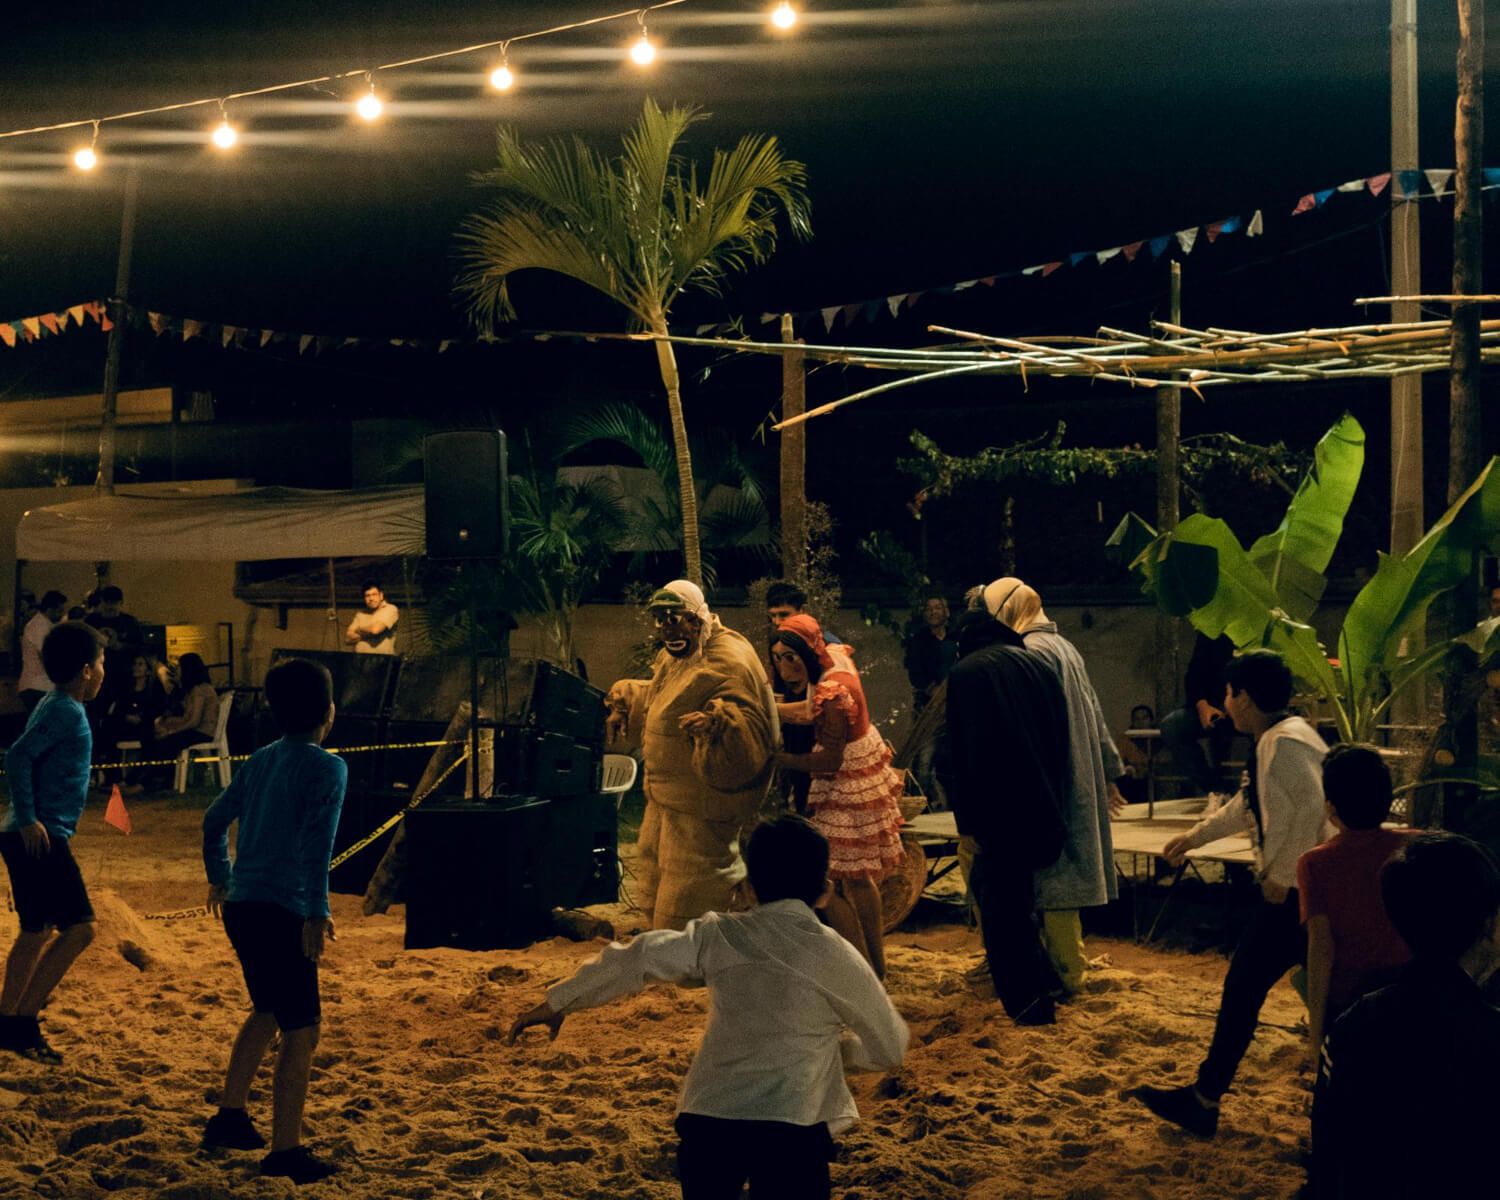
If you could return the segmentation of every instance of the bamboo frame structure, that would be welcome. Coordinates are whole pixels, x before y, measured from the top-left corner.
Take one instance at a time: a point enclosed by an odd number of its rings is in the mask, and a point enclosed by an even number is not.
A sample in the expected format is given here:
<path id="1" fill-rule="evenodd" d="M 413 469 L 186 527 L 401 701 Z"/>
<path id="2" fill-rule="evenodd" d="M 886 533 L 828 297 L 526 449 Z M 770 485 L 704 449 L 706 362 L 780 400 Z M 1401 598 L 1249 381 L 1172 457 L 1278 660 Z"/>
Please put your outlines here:
<path id="1" fill-rule="evenodd" d="M 780 431 L 860 400 L 916 384 L 975 375 L 1015 377 L 1081 378 L 1136 388 L 1185 387 L 1202 398 L 1201 389 L 1212 386 L 1391 378 L 1449 370 L 1452 322 L 1444 319 L 1402 323 L 1381 323 L 1269 333 L 1217 328 L 1198 329 L 1156 320 L 1149 335 L 1102 326 L 1094 337 L 1060 336 L 1008 338 L 932 325 L 927 330 L 951 340 L 933 348 L 890 348 L 795 344 L 709 337 L 670 336 L 671 342 L 751 354 L 801 353 L 813 361 L 904 373 L 902 378 L 869 387 L 771 426 Z M 1480 354 L 1484 363 L 1500 363 L 1500 319 L 1480 321 Z M 596 336 L 652 341 L 657 335 L 643 333 Z M 1486 303 L 1495 296 L 1427 297 Z"/>

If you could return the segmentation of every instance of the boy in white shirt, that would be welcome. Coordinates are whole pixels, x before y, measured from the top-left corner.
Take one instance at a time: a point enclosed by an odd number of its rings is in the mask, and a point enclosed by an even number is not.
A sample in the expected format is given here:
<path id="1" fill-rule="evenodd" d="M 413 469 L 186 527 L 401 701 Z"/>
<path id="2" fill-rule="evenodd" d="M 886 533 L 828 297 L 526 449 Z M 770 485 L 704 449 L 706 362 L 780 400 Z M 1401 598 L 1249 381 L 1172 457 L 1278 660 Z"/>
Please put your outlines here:
<path id="1" fill-rule="evenodd" d="M 509 1039 L 532 1025 L 546 1025 L 555 1039 L 565 1016 L 640 991 L 652 980 L 708 985 L 712 997 L 703 1043 L 686 1077 L 678 1106 L 679 1174 L 684 1200 L 735 1200 L 748 1180 L 752 1196 L 785 1200 L 827 1200 L 833 1135 L 852 1125 L 858 1115 L 843 1069 L 890 1071 L 901 1065 L 909 1034 L 882 985 L 860 954 L 812 911 L 829 899 L 828 846 L 822 834 L 803 818 L 786 814 L 755 828 L 744 852 L 756 907 L 745 913 L 707 913 L 681 931 L 655 930 L 638 935 L 629 945 L 612 944 L 547 993 L 547 998 L 514 1021 Z"/>

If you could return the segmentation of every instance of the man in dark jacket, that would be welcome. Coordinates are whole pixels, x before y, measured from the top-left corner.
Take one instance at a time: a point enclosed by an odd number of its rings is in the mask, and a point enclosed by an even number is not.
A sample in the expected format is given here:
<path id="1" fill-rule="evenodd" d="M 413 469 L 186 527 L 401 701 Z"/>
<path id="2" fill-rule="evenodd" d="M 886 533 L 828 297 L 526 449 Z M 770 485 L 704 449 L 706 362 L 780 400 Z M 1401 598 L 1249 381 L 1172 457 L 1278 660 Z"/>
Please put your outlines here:
<path id="1" fill-rule="evenodd" d="M 1063 987 L 1041 942 L 1035 916 L 1035 872 L 1054 863 L 1063 848 L 1065 801 L 1069 786 L 1068 728 L 1065 698 L 1058 675 L 1044 660 L 1026 651 L 1020 636 L 985 614 L 967 614 L 959 627 L 960 658 L 947 680 L 947 723 L 938 763 L 954 809 L 959 833 L 973 838 L 979 847 L 970 881 L 980 909 L 981 932 L 996 992 L 1006 1011 L 1019 1026 L 1054 1022 L 1054 997 Z"/>

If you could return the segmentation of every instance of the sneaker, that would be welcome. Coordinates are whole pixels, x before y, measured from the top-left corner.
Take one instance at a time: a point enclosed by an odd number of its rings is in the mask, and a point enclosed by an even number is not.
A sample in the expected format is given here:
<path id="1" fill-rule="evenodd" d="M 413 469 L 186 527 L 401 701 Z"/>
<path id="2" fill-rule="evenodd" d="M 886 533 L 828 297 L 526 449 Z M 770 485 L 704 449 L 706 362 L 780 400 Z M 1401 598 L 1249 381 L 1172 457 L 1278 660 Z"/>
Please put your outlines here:
<path id="1" fill-rule="evenodd" d="M 207 1147 L 247 1150 L 257 1150 L 265 1147 L 264 1138 L 256 1131 L 244 1108 L 220 1108 L 207 1122 L 203 1133 L 202 1144 Z"/>
<path id="2" fill-rule="evenodd" d="M 39 1019 L 33 1016 L 15 1016 L 11 1021 L 10 1031 L 5 1036 L 4 1046 L 28 1059 L 46 1065 L 60 1065 L 63 1060 L 62 1055 L 49 1044 L 41 1031 Z"/>
<path id="3" fill-rule="evenodd" d="M 318 1158 L 302 1145 L 287 1150 L 271 1152 L 261 1160 L 260 1175 L 265 1176 L 290 1178 L 295 1185 L 321 1181 L 336 1173 L 337 1169 L 333 1164 Z"/>
<path id="4" fill-rule="evenodd" d="M 1200 1098 L 1192 1085 L 1170 1089 L 1142 1086 L 1127 1090 L 1125 1096 L 1139 1100 L 1157 1116 L 1201 1137 L 1210 1138 L 1215 1135 L 1219 1116 L 1219 1105 L 1207 1103 Z"/>
<path id="5" fill-rule="evenodd" d="M 1044 995 L 1035 1000 L 1013 1018 L 1014 1025 L 1023 1027 L 1052 1025 L 1056 1023 L 1055 1004 L 1052 998 Z"/>

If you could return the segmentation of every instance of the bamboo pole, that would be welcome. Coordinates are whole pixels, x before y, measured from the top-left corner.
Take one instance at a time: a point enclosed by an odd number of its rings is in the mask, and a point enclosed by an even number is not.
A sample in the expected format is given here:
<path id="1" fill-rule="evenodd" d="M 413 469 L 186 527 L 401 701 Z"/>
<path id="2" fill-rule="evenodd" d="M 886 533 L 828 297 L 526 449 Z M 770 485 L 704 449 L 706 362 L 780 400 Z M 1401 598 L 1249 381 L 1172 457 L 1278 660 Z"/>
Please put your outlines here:
<path id="1" fill-rule="evenodd" d="M 783 429 L 780 450 L 780 494 L 782 569 L 784 579 L 805 581 L 807 552 L 806 485 L 806 432 L 800 423 Z M 795 353 L 782 354 L 782 421 L 799 417 L 805 410 L 805 372 L 803 355 Z M 791 313 L 783 313 L 779 324 L 783 344 L 796 344 Z"/>
<path id="2" fill-rule="evenodd" d="M 1165 387 L 1157 392 L 1155 413 L 1156 453 L 1156 519 L 1158 532 L 1167 533 L 1177 529 L 1180 513 L 1180 488 L 1181 388 Z M 1155 621 L 1155 712 L 1159 719 L 1174 708 L 1180 693 L 1179 649 L 1176 618 L 1158 608 Z M 1182 286 L 1181 263 L 1174 258 L 1170 264 L 1169 291 L 1169 314 L 1173 324 L 1182 321 Z"/>
<path id="3" fill-rule="evenodd" d="M 1485 28 L 1483 0 L 1458 0 L 1459 46 L 1457 61 L 1458 94 L 1455 115 L 1455 200 L 1453 258 L 1453 293 L 1462 297 L 1481 293 L 1483 243 L 1482 180 Z M 1450 387 L 1450 445 L 1448 495 L 1450 505 L 1463 493 L 1478 474 L 1481 450 L 1479 311 L 1477 303 L 1465 300 L 1453 304 Z M 1474 614 L 1462 613 L 1460 622 Z"/>

